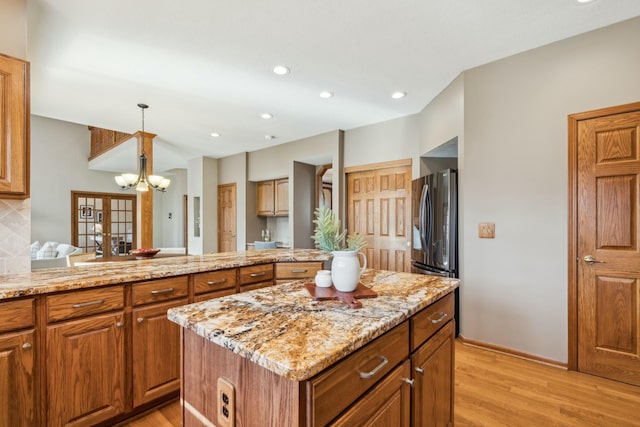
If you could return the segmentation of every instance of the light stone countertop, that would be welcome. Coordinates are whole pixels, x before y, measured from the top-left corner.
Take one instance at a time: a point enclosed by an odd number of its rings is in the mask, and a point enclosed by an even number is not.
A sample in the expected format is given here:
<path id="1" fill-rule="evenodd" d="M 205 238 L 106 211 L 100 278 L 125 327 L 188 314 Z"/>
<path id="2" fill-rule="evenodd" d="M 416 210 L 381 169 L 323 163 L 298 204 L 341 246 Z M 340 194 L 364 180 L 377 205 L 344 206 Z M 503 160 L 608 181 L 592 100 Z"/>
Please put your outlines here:
<path id="1" fill-rule="evenodd" d="M 16 297 L 87 288 L 115 284 L 162 278 L 194 273 L 246 266 L 262 263 L 296 261 L 325 261 L 330 259 L 330 254 L 323 251 L 312 249 L 275 249 L 267 250 L 180 256 L 145 260 L 137 260 L 110 262 L 97 262 L 93 265 L 86 265 L 75 267 L 63 267 L 37 270 L 29 273 L 6 275 L 0 275 L 0 300 Z"/>
<path id="2" fill-rule="evenodd" d="M 351 309 L 344 303 L 337 301 L 314 302 L 304 287 L 304 280 L 237 294 L 171 309 L 167 312 L 169 319 L 207 339 L 277 374 L 294 381 L 302 381 L 310 378 L 404 321 L 414 314 L 459 287 L 459 279 L 369 269 L 362 275 L 361 282 L 376 292 L 379 297 L 361 300 L 363 307 L 359 309 Z"/>

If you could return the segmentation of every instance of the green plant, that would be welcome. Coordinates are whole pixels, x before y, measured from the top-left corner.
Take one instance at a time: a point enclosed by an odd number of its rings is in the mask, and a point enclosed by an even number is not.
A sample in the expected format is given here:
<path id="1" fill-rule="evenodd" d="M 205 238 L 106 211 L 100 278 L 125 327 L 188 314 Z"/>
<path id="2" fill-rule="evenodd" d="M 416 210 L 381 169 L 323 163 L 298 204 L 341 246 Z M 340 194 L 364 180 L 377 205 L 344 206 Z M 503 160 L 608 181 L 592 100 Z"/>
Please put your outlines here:
<path id="1" fill-rule="evenodd" d="M 313 237 L 311 236 L 315 243 L 316 247 L 328 252 L 344 250 L 349 250 L 358 251 L 367 245 L 364 237 L 358 233 L 347 236 L 346 230 L 340 231 L 341 226 L 341 222 L 332 210 L 324 206 L 315 209 L 316 219 L 312 222 L 316 224 Z M 344 242 L 346 236 L 346 246 Z"/>

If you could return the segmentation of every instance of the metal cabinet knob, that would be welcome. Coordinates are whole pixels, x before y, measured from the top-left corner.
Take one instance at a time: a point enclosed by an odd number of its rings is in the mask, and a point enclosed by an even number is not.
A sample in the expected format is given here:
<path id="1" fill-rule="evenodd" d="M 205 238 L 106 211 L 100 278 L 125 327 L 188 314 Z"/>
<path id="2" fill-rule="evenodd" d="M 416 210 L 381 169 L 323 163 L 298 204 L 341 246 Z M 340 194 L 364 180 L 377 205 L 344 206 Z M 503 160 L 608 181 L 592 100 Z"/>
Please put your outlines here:
<path id="1" fill-rule="evenodd" d="M 124 322 L 117 322 L 116 325 L 118 328 L 122 328 L 124 326 Z"/>
<path id="2" fill-rule="evenodd" d="M 416 372 L 420 374 L 424 374 L 424 370 L 421 368 L 416 367 L 415 369 L 415 373 Z"/>
<path id="3" fill-rule="evenodd" d="M 412 387 L 414 387 L 414 384 L 415 380 L 413 379 L 406 378 L 402 378 L 402 381 L 408 384 Z"/>
<path id="4" fill-rule="evenodd" d="M 25 342 L 22 346 L 23 349 L 30 349 L 32 346 L 32 344 L 28 342 Z"/>

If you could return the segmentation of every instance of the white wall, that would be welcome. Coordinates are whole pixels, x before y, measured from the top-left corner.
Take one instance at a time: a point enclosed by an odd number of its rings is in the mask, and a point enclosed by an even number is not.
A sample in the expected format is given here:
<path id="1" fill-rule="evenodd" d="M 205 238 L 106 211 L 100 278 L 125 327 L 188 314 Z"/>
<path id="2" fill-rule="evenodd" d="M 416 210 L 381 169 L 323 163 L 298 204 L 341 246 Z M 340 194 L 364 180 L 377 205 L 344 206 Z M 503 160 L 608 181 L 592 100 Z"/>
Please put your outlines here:
<path id="1" fill-rule="evenodd" d="M 247 240 L 247 219 L 251 211 L 248 210 L 247 201 L 247 153 L 243 152 L 233 156 L 219 159 L 219 185 L 236 183 L 236 232 L 237 250 L 244 250 Z M 256 240 L 251 237 L 251 241 Z"/>
<path id="2" fill-rule="evenodd" d="M 2 13 L 0 13 L 0 53 L 22 59 L 26 59 L 27 55 L 26 49 L 27 43 L 27 4 L 26 0 L 2 0 Z"/>
<path id="3" fill-rule="evenodd" d="M 344 167 L 356 166 L 403 159 L 411 158 L 414 166 L 417 162 L 420 137 L 420 116 L 415 114 L 375 124 L 344 131 Z"/>
<path id="4" fill-rule="evenodd" d="M 80 191 L 117 193 L 119 190 L 113 178 L 114 173 L 93 171 L 88 169 L 88 159 L 90 151 L 90 133 L 87 126 L 31 115 L 31 235 L 32 241 L 38 240 L 42 243 L 47 240 L 67 243 L 71 242 L 71 190 Z"/>
<path id="5" fill-rule="evenodd" d="M 568 194 L 567 115 L 640 100 L 640 17 L 632 20 L 482 66 L 465 72 L 464 79 L 465 128 L 463 186 L 460 197 L 464 200 L 464 258 L 461 293 L 461 333 L 469 338 L 523 351 L 562 362 L 567 362 L 567 200 Z M 478 222 L 496 222 L 496 239 L 478 239 L 476 230 Z"/>
<path id="6" fill-rule="evenodd" d="M 217 251 L 217 197 L 218 175 L 218 160 L 207 157 L 200 157 L 189 161 L 188 166 L 188 179 L 187 179 L 189 216 L 188 221 L 188 250 L 190 254 L 203 254 Z M 194 197 L 200 197 L 200 236 L 196 237 L 194 234 Z"/>
<path id="7" fill-rule="evenodd" d="M 154 247 L 166 247 L 170 248 L 179 247 L 185 247 L 184 238 L 184 197 L 187 193 L 187 173 L 186 169 L 175 169 L 162 175 L 172 180 L 167 192 L 154 192 Z"/>

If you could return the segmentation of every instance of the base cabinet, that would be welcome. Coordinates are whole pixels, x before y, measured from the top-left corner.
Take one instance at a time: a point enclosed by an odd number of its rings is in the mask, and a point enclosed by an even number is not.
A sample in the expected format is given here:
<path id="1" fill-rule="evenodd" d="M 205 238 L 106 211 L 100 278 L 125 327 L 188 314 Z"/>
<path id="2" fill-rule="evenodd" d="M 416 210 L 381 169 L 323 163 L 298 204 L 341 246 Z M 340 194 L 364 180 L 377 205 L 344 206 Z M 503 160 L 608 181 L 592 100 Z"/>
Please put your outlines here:
<path id="1" fill-rule="evenodd" d="M 414 388 L 412 396 L 412 416 L 415 426 L 432 427 L 446 427 L 453 426 L 454 363 L 455 333 L 455 321 L 451 321 L 428 341 L 415 351 L 411 358 L 414 382 Z"/>
<path id="2" fill-rule="evenodd" d="M 0 427 L 27 426 L 35 426 L 34 354 L 34 334 L 33 330 L 10 334 L 0 334 L 0 397 Z"/>
<path id="3" fill-rule="evenodd" d="M 125 349 L 124 312 L 119 312 L 66 322 L 46 327 L 47 378 L 48 426 L 83 426 L 92 425 L 119 415 L 125 411 Z"/>
<path id="4" fill-rule="evenodd" d="M 410 365 L 409 361 L 405 361 L 347 411 L 334 422 L 331 426 L 342 426 L 346 427 L 357 426 L 386 427 L 390 426 L 407 427 L 411 425 L 410 413 L 411 403 L 411 390 L 410 381 L 406 381 L 411 375 Z"/>
<path id="5" fill-rule="evenodd" d="M 133 310 L 133 403 L 134 407 L 150 402 L 180 389 L 180 327 L 168 319 L 166 314 L 168 309 L 188 304 L 187 298 Z"/>

